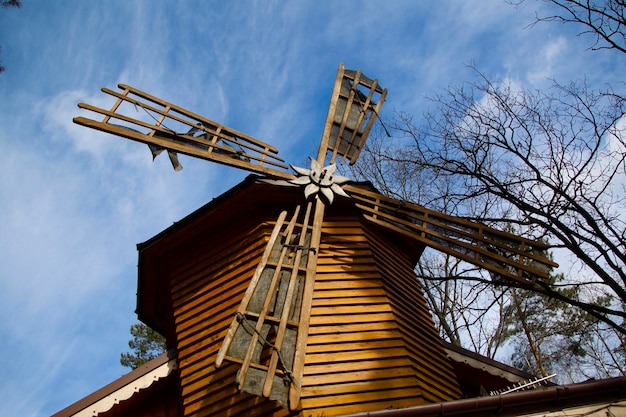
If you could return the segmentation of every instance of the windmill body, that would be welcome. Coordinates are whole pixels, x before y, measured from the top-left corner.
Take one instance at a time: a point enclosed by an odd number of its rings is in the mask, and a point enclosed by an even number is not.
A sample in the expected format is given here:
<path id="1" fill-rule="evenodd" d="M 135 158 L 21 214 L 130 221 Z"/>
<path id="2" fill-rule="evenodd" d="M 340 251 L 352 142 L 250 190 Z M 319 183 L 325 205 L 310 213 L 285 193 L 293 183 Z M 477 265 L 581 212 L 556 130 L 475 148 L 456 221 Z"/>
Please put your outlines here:
<path id="1" fill-rule="evenodd" d="M 426 245 L 487 269 L 495 277 L 529 285 L 545 276 L 554 263 L 544 256 L 545 245 L 409 203 L 385 197 L 372 188 L 335 174 L 336 163 L 355 163 L 388 93 L 373 80 L 340 64 L 317 157 L 312 159 L 310 168 L 293 167 L 293 173 L 272 146 L 130 86 L 120 85 L 121 92 L 102 90 L 116 99 L 110 110 L 79 103 L 79 107 L 103 115 L 101 122 L 78 116 L 75 123 L 148 144 L 154 156 L 166 149 L 176 170 L 182 168 L 176 154 L 180 153 L 239 168 L 258 174 L 169 229 L 140 246 L 139 312 L 140 319 L 166 336 L 169 346 L 177 354 L 181 414 L 186 416 L 205 415 L 339 415 L 455 400 L 463 394 L 437 335 L 413 269 Z"/>
<path id="2" fill-rule="evenodd" d="M 305 349 L 303 375 L 297 382 L 300 390 L 300 403 L 290 411 L 279 392 L 291 383 L 277 377 L 275 392 L 267 399 L 250 385 L 238 390 L 239 363 L 226 360 L 218 369 L 215 364 L 219 350 L 249 285 L 254 271 L 270 238 L 277 216 L 284 207 L 301 201 L 301 190 L 262 183 L 255 177 L 250 177 L 241 185 L 139 247 L 140 259 L 138 314 L 143 321 L 165 334 L 170 348 L 175 348 L 178 356 L 183 415 L 337 415 L 411 406 L 460 398 L 461 391 L 435 330 L 420 288 L 413 274 L 413 267 L 424 246 L 365 221 L 349 199 L 340 199 L 327 209 L 322 227 L 314 291 L 309 313 L 310 321 Z M 270 344 L 260 344 L 265 361 L 269 362 Z M 262 375 L 249 379 L 248 385 L 263 384 Z M 277 290 L 285 291 L 286 281 Z"/>

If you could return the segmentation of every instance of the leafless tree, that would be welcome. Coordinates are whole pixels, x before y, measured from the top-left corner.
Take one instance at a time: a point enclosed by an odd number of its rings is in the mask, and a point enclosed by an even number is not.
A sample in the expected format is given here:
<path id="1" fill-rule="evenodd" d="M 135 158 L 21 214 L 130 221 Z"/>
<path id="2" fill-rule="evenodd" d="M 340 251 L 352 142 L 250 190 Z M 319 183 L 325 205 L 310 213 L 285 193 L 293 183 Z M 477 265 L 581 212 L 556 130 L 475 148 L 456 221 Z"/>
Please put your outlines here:
<path id="1" fill-rule="evenodd" d="M 623 91 L 592 89 L 584 80 L 562 84 L 555 82 L 551 89 L 544 91 L 528 90 L 508 80 L 492 80 L 475 68 L 475 80 L 448 89 L 431 100 L 432 110 L 417 122 L 410 114 L 400 113 L 386 124 L 394 137 L 394 141 L 371 140 L 363 163 L 357 167 L 357 175 L 371 181 L 384 192 L 436 209 L 503 228 L 511 228 L 524 235 L 549 242 L 551 251 L 565 267 L 563 279 L 537 282 L 532 288 L 511 290 L 518 284 L 492 281 L 478 271 L 444 257 L 424 259 L 418 270 L 436 322 L 443 336 L 454 343 L 462 343 L 490 356 L 509 338 L 512 298 L 515 292 L 523 290 L 558 301 L 560 305 L 579 308 L 587 318 L 584 325 L 591 337 L 580 342 L 589 362 L 585 371 L 596 366 L 595 376 L 603 376 L 623 372 L 626 332 L 626 103 Z M 609 0 L 604 2 L 544 0 L 552 5 L 553 15 L 538 16 L 536 22 L 553 21 L 583 25 L 582 34 L 594 34 L 595 41 L 590 49 L 608 49 L 624 53 L 624 0 Z M 623 88 L 623 80 L 616 80 L 616 87 Z"/>
<path id="2" fill-rule="evenodd" d="M 542 22 L 558 22 L 566 24 L 576 24 L 582 28 L 580 35 L 590 35 L 596 39 L 591 47 L 592 50 L 605 49 L 613 49 L 626 54 L 626 2 L 622 0 L 542 0 L 553 6 L 554 13 L 538 15 L 535 23 Z M 509 0 L 511 4 L 519 5 L 527 0 Z"/>
<path id="3" fill-rule="evenodd" d="M 445 183 L 455 185 L 439 196 L 430 195 L 430 204 L 453 209 L 448 211 L 481 221 L 514 228 L 533 238 L 547 240 L 555 250 L 564 249 L 574 256 L 580 269 L 572 270 L 569 285 L 583 286 L 589 291 L 613 296 L 619 302 L 626 302 L 626 224 L 623 213 L 626 208 L 624 189 L 626 173 L 626 134 L 623 117 L 626 106 L 626 100 L 613 92 L 597 92 L 589 90 L 585 84 L 556 85 L 550 94 L 519 89 L 510 83 L 496 83 L 479 74 L 479 81 L 448 89 L 447 93 L 434 99 L 439 109 L 427 116 L 423 124 L 415 125 L 410 116 L 400 115 L 393 127 L 396 133 L 411 139 L 412 143 L 385 156 L 387 164 L 400 164 L 408 171 L 414 169 L 423 177 L 431 177 L 429 184 Z M 581 299 L 562 299 L 584 309 L 600 320 L 626 333 L 623 326 L 626 315 L 618 302 L 614 307 L 598 305 Z M 535 290 L 557 298 L 564 298 L 551 286 L 538 281 Z M 468 210 L 468 207 L 484 207 L 485 211 Z"/>
<path id="4" fill-rule="evenodd" d="M 20 8 L 22 5 L 20 0 L 3 0 L 0 2 L 0 6 L 2 6 L 2 8 L 10 8 L 8 7 Z M 6 68 L 2 65 L 0 65 L 0 73 L 4 72 Z M 0 47 L 0 56 L 2 52 L 1 48 Z"/>

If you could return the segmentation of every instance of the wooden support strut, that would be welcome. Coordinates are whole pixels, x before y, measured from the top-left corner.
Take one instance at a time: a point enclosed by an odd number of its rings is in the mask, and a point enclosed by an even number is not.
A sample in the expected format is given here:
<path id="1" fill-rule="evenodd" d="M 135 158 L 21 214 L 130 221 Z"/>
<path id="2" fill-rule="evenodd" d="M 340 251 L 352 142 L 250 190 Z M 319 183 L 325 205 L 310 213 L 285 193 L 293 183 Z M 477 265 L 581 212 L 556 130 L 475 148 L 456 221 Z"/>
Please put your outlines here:
<path id="1" fill-rule="evenodd" d="M 330 164 L 334 163 L 337 156 L 341 156 L 341 164 L 347 159 L 350 164 L 354 164 L 386 98 L 387 90 L 380 87 L 377 80 L 372 80 L 364 76 L 360 70 L 353 71 L 344 69 L 343 64 L 340 64 L 337 74 L 330 102 L 321 143 L 319 148 L 318 159 L 331 150 Z M 344 137 L 350 117 L 354 117 L 353 110 L 358 110 L 359 114 L 356 120 L 350 120 L 349 137 Z M 366 117 L 368 123 L 363 127 Z M 373 99 L 377 95 L 377 102 Z M 344 112 L 338 115 L 337 111 Z M 334 142 L 330 140 L 332 135 Z"/>
<path id="2" fill-rule="evenodd" d="M 319 147 L 317 158 L 318 162 L 320 160 L 324 161 L 329 146 L 329 142 L 332 126 L 334 122 L 334 116 L 336 112 L 338 98 L 341 87 L 341 83 L 343 79 L 344 69 L 343 63 L 341 63 L 338 70 L 334 87 L 332 93 L 324 129 Z"/>
<path id="3" fill-rule="evenodd" d="M 345 106 L 345 110 L 342 118 L 332 152 L 330 163 L 334 162 L 341 145 L 341 139 L 343 136 L 354 100 L 356 94 L 361 71 L 357 70 L 353 80 L 352 87 L 348 92 L 347 102 Z M 358 128 L 353 131 L 345 153 L 343 156 L 342 163 L 345 161 L 346 157 L 349 153 L 353 143 L 358 133 Z M 360 112 L 356 126 L 360 126 L 362 121 L 364 112 L 366 107 Z M 341 81 L 343 86 L 343 78 Z"/>
<path id="4" fill-rule="evenodd" d="M 314 252 L 310 253 L 307 260 L 306 275 L 302 299 L 300 319 L 294 356 L 293 374 L 296 381 L 301 381 L 303 376 L 305 356 L 308 339 L 308 331 L 310 323 L 310 315 L 313 297 L 313 293 L 317 269 L 318 249 Z M 321 240 L 321 232 L 325 208 L 325 205 L 321 198 L 315 198 L 315 211 L 312 224 L 310 246 L 313 248 L 319 248 Z M 299 407 L 301 390 L 297 387 L 292 387 L 289 392 L 289 408 L 293 411 Z M 313 203 L 309 201 L 309 206 Z"/>
<path id="5" fill-rule="evenodd" d="M 251 337 L 241 368 L 239 375 L 239 390 L 243 390 L 253 353 L 257 347 L 258 338 L 263 329 L 271 302 L 282 271 L 282 266 L 288 249 L 283 246 L 276 267 L 272 276 L 271 281 L 266 293 L 262 308 L 258 314 L 255 330 Z M 291 239 L 297 217 L 299 212 L 300 206 L 298 206 L 284 236 L 288 243 Z M 247 304 L 243 313 L 244 317 L 248 309 Z M 259 290 L 257 286 L 254 287 L 253 293 Z M 265 379 L 270 378 L 269 369 Z M 280 349 L 280 347 L 275 345 L 274 350 Z M 260 288 L 261 292 L 266 288 Z M 265 265 L 262 267 L 265 269 Z M 242 303 L 242 309 L 244 308 Z M 271 377 L 273 381 L 273 375 Z"/>
<path id="6" fill-rule="evenodd" d="M 291 308 L 298 280 L 299 267 L 307 238 L 307 234 L 303 231 L 300 235 L 298 245 L 293 263 L 294 264 L 289 281 L 287 292 L 276 337 L 275 348 L 271 356 L 268 374 L 266 378 L 263 390 L 263 396 L 269 397 L 272 389 L 274 377 L 285 335 L 288 320 L 291 313 Z M 292 389 L 300 390 L 300 380 L 293 379 L 293 373 L 288 369 L 283 369 L 290 377 L 290 381 L 293 385 Z M 303 223 L 303 229 L 307 225 L 311 210 L 311 204 L 308 203 Z M 282 367 L 286 367 L 285 362 Z M 301 314 L 298 315 L 301 320 Z"/>

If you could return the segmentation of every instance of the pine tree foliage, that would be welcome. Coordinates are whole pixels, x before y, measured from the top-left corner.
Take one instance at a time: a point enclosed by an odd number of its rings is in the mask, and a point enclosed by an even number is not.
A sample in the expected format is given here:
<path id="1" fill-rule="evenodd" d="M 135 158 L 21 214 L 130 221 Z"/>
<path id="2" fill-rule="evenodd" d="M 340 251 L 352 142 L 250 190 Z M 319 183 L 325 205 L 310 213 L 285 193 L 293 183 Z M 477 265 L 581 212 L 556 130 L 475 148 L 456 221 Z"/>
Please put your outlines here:
<path id="1" fill-rule="evenodd" d="M 623 360 L 624 341 L 615 330 L 605 326 L 595 317 L 555 298 L 531 291 L 512 287 L 508 292 L 509 301 L 504 308 L 503 339 L 514 348 L 509 361 L 515 367 L 536 375 L 545 376 L 556 374 L 556 378 L 561 384 L 593 378 L 603 378 L 625 374 L 626 366 Z M 566 298 L 580 298 L 580 287 L 566 286 L 558 290 Z M 566 280 L 563 274 L 554 274 L 548 278 L 554 286 Z M 605 306 L 610 304 L 610 298 L 601 296 L 595 299 L 594 303 Z"/>
<path id="2" fill-rule="evenodd" d="M 134 370 L 154 358 L 155 358 L 166 351 L 165 338 L 154 330 L 142 323 L 139 323 L 131 325 L 130 332 L 134 338 L 127 343 L 132 351 L 121 354 L 120 362 L 123 366 L 128 367 Z"/>
<path id="3" fill-rule="evenodd" d="M 1 6 L 6 8 L 11 7 L 13 7 L 20 8 L 22 5 L 20 0 L 2 0 L 2 1 L 0 4 Z"/>

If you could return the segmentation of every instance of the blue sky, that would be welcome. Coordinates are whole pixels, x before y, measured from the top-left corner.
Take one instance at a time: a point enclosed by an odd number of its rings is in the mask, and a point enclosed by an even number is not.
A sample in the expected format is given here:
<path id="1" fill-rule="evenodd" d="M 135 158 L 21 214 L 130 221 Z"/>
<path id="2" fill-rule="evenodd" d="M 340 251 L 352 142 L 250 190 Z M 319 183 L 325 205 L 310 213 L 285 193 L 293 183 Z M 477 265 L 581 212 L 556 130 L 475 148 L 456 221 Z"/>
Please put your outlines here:
<path id="1" fill-rule="evenodd" d="M 586 51 L 592 39 L 575 37 L 575 28 L 556 24 L 527 28 L 542 3 L 531 0 L 516 8 L 501 0 L 274 1 L 58 0 L 24 0 L 22 9 L 0 9 L 0 42 L 5 73 L 0 74 L 0 205 L 3 215 L 0 231 L 0 365 L 0 416 L 48 416 L 128 372 L 119 363 L 119 353 L 126 351 L 130 325 L 135 322 L 137 244 L 146 240 L 244 179 L 247 173 L 181 156 L 184 171 L 174 172 L 164 156 L 153 162 L 147 147 L 71 124 L 74 116 L 81 115 L 77 102 L 111 106 L 99 89 L 127 83 L 275 145 L 286 161 L 302 166 L 316 152 L 338 63 L 361 70 L 390 90 L 382 116 L 401 109 L 419 117 L 428 104 L 424 98 L 472 77 L 465 64 L 473 62 L 490 76 L 510 79 L 530 88 L 546 88 L 551 77 L 566 81 L 586 76 L 596 86 L 614 77 L 619 68 L 612 54 Z"/>

